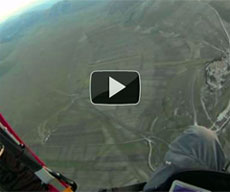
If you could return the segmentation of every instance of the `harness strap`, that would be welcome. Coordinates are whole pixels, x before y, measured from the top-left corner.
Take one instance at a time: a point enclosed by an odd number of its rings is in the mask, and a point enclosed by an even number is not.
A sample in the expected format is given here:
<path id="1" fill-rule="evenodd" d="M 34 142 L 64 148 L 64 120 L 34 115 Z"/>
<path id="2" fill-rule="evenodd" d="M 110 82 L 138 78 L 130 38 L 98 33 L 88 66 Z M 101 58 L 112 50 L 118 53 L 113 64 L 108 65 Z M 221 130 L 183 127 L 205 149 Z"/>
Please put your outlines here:
<path id="1" fill-rule="evenodd" d="M 100 192 L 138 192 L 143 191 L 144 185 L 145 187 L 146 182 L 142 182 L 144 183 L 140 183 L 124 187 L 113 188 L 109 189 L 102 189 L 98 191 Z"/>
<path id="2" fill-rule="evenodd" d="M 15 156 L 18 160 L 22 162 L 40 179 L 42 183 L 52 187 L 55 191 L 59 191 L 61 192 L 66 190 L 69 191 L 71 190 L 74 191 L 77 189 L 77 185 L 74 181 L 70 180 L 62 175 L 58 173 L 56 173 L 48 169 L 42 161 L 23 143 L 10 126 L 5 120 L 1 114 L 0 115 L 0 140 L 3 145 L 3 146 L 7 146 L 7 147 Z"/>

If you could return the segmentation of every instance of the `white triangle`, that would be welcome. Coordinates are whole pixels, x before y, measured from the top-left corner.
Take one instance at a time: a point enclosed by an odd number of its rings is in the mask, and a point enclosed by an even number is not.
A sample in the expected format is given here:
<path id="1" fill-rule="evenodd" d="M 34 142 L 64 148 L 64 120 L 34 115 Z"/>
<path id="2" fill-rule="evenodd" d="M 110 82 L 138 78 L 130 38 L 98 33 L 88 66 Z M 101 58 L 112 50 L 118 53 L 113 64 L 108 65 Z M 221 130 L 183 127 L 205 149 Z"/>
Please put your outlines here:
<path id="1" fill-rule="evenodd" d="M 115 95 L 119 92 L 126 88 L 127 87 L 114 79 L 110 77 L 109 78 L 109 98 L 113 97 Z"/>

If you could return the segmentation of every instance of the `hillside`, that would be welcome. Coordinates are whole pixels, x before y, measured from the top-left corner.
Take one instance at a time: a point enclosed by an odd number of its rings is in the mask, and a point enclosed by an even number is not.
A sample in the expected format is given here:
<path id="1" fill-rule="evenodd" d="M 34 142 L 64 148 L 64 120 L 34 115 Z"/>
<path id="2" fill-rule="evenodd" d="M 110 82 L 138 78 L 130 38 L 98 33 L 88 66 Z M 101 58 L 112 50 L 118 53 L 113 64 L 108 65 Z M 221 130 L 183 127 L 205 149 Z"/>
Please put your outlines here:
<path id="1" fill-rule="evenodd" d="M 79 182 L 82 190 L 91 190 L 96 188 L 125 185 L 148 179 L 151 173 L 151 165 L 154 169 L 160 163 L 169 143 L 184 130 L 185 126 L 197 123 L 215 129 L 222 129 L 221 136 L 227 155 L 230 151 L 228 122 L 230 113 L 229 100 L 230 93 L 229 84 L 230 77 L 229 56 L 228 52 L 229 48 L 228 39 L 222 24 L 230 34 L 230 24 L 226 17 L 228 7 L 223 5 L 224 0 L 214 4 L 210 1 L 144 0 L 123 1 L 118 0 L 98 1 L 82 1 L 63 1 L 56 4 L 47 10 L 31 12 L 21 16 L 19 20 L 11 21 L 0 27 L 0 110 L 20 135 L 50 167 L 60 171 Z M 91 72 L 100 69 L 130 69 L 139 71 L 142 78 L 142 97 L 139 105 L 127 107 L 105 107 L 93 106 L 89 99 L 89 77 Z M 149 145 L 152 145 L 152 156 L 149 157 Z"/>

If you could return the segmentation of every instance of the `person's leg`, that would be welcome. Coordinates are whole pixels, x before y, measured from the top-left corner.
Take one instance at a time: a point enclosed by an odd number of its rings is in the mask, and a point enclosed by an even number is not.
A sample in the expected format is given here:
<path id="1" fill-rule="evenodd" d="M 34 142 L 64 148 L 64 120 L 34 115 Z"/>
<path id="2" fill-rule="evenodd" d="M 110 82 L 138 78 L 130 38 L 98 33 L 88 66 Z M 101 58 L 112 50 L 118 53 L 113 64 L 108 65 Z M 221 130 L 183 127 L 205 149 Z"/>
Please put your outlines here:
<path id="1" fill-rule="evenodd" d="M 225 156 L 220 143 L 218 137 L 216 133 L 204 127 L 198 126 L 190 126 L 179 136 L 169 145 L 169 149 L 165 156 L 164 161 L 160 167 L 153 173 L 152 177 L 145 187 L 145 191 L 151 191 L 164 183 L 171 176 L 177 172 L 181 170 L 188 169 L 197 169 L 217 171 L 221 171 L 224 167 L 226 161 Z"/>
<path id="2" fill-rule="evenodd" d="M 225 165 L 226 161 L 223 149 L 216 133 L 217 132 L 211 131 L 211 130 L 201 126 L 191 126 L 179 136 L 170 144 L 169 149 L 165 156 L 165 161 L 171 162 L 179 168 L 187 168 L 206 169 L 216 171 L 222 171 Z"/>

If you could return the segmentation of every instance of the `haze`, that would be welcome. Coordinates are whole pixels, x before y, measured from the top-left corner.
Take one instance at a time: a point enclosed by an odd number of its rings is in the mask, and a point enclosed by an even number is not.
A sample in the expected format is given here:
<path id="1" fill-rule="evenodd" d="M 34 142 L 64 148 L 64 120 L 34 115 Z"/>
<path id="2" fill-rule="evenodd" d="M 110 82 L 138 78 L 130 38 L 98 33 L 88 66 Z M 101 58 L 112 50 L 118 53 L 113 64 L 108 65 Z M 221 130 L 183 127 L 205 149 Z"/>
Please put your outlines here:
<path id="1" fill-rule="evenodd" d="M 44 0 L 40 1 L 42 0 L 5 0 L 0 2 L 0 22 L 2 22 L 9 18 L 9 17 L 21 12 L 22 11 L 31 6 L 39 2 L 40 3 L 44 1 Z"/>

